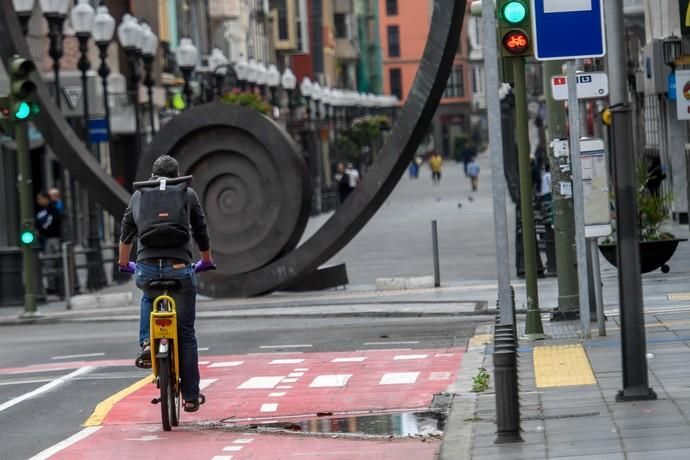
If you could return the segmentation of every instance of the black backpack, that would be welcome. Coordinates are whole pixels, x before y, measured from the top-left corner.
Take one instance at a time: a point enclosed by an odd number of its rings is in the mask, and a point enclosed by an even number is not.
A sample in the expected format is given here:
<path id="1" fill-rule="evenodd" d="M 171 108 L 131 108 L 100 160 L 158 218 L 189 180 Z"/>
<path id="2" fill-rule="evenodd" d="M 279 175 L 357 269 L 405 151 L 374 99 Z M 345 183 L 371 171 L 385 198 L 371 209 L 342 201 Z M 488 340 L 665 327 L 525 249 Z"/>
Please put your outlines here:
<path id="1" fill-rule="evenodd" d="M 162 178 L 157 180 L 140 183 L 135 183 L 135 187 L 139 189 L 141 194 L 137 226 L 140 240 L 145 247 L 154 248 L 169 248 L 182 246 L 188 243 L 190 239 L 190 225 L 187 194 L 188 178 L 180 178 L 170 179 Z"/>

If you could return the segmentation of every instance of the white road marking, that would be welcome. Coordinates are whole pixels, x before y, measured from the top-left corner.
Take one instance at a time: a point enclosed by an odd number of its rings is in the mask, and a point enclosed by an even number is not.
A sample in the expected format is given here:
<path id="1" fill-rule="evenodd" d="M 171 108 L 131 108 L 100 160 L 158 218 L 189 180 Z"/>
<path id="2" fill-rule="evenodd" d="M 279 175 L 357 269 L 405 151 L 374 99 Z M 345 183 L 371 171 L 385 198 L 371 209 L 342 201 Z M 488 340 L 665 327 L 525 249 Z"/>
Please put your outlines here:
<path id="1" fill-rule="evenodd" d="M 106 354 L 102 352 L 100 353 L 79 354 L 71 355 L 55 356 L 50 359 L 53 360 L 57 360 L 72 359 L 81 358 L 94 357 L 103 356 Z"/>
<path id="2" fill-rule="evenodd" d="M 332 360 L 331 359 L 331 363 L 336 363 L 357 362 L 361 362 L 365 361 L 368 357 L 345 357 L 341 358 L 336 358 Z"/>
<path id="3" fill-rule="evenodd" d="M 435 354 L 435 357 L 453 357 L 454 355 L 454 353 L 438 353 L 440 354 Z"/>
<path id="4" fill-rule="evenodd" d="M 450 373 L 452 372 L 432 372 L 430 375 L 429 380 L 435 381 L 436 380 L 446 380 L 450 378 L 452 374 Z"/>
<path id="5" fill-rule="evenodd" d="M 420 354 L 422 355 L 398 355 L 394 357 L 394 360 L 410 360 L 423 359 L 428 357 L 428 355 L 424 354 Z"/>
<path id="6" fill-rule="evenodd" d="M 379 383 L 380 385 L 401 384 L 408 384 L 415 383 L 420 373 L 421 372 L 405 372 L 401 373 L 386 373 L 382 378 Z"/>
<path id="7" fill-rule="evenodd" d="M 198 365 L 207 365 L 211 363 L 210 361 L 198 361 Z"/>
<path id="8" fill-rule="evenodd" d="M 340 374 L 338 375 L 319 375 L 310 383 L 309 387 L 312 388 L 335 387 L 341 387 L 346 385 L 348 381 L 352 376 L 352 374 Z"/>
<path id="9" fill-rule="evenodd" d="M 279 364 L 297 364 L 301 363 L 305 361 L 305 359 L 276 359 L 268 363 L 272 365 Z"/>
<path id="10" fill-rule="evenodd" d="M 215 456 L 210 460 L 232 460 L 234 456 L 230 455 L 223 455 L 221 456 Z"/>
<path id="11" fill-rule="evenodd" d="M 294 383 L 298 381 L 298 379 L 296 378 L 286 378 L 282 380 L 281 379 L 281 383 Z"/>
<path id="12" fill-rule="evenodd" d="M 32 391 L 0 404 L 0 412 L 1 412 L 22 402 L 58 387 L 66 383 L 73 378 L 86 374 L 96 369 L 96 367 L 91 366 L 87 366 L 78 369 L 66 375 L 53 380 L 50 382 Z"/>
<path id="13" fill-rule="evenodd" d="M 20 384 L 24 384 L 45 383 L 54 380 L 51 378 L 48 379 L 41 379 L 21 380 L 4 382 L 0 382 L 0 386 L 16 385 Z"/>
<path id="14" fill-rule="evenodd" d="M 198 347 L 197 350 L 200 351 L 209 351 L 209 347 Z"/>
<path id="15" fill-rule="evenodd" d="M 254 439 L 252 438 L 241 438 L 234 440 L 233 443 L 240 444 L 248 444 L 254 441 Z"/>
<path id="16" fill-rule="evenodd" d="M 238 452 L 242 450 L 244 446 L 240 445 L 236 446 L 234 446 L 230 445 L 232 446 L 227 446 L 222 449 L 225 452 Z"/>
<path id="17" fill-rule="evenodd" d="M 278 404 L 276 403 L 264 403 L 266 404 L 262 404 L 260 411 L 263 412 L 274 412 L 278 409 Z"/>
<path id="18" fill-rule="evenodd" d="M 303 352 L 301 351 L 285 351 L 277 352 L 273 351 L 275 352 L 251 352 L 247 354 L 250 355 L 277 355 L 296 354 L 303 354 Z"/>
<path id="19" fill-rule="evenodd" d="M 354 350 L 357 352 L 383 352 L 393 351 L 396 352 L 413 350 L 410 348 L 377 348 L 375 349 Z"/>
<path id="20" fill-rule="evenodd" d="M 299 372 L 305 372 L 309 370 L 308 368 L 295 368 L 294 371 Z"/>
<path id="21" fill-rule="evenodd" d="M 289 344 L 287 345 L 265 345 L 258 347 L 261 349 L 269 349 L 288 348 L 310 348 L 314 346 L 310 344 Z"/>
<path id="22" fill-rule="evenodd" d="M 159 435 L 144 435 L 139 438 L 126 438 L 123 440 L 130 441 L 150 442 L 155 441 L 162 440 L 166 439 L 166 438 L 158 436 Z"/>
<path id="23" fill-rule="evenodd" d="M 46 449 L 29 459 L 30 460 L 44 460 L 48 459 L 57 453 L 70 446 L 86 438 L 102 428 L 102 426 L 97 426 L 93 427 L 89 427 L 85 428 L 74 435 Z"/>
<path id="24" fill-rule="evenodd" d="M 275 389 L 290 389 L 294 387 L 291 385 L 279 385 L 275 387 L 277 388 Z"/>
<path id="25" fill-rule="evenodd" d="M 253 377 L 246 381 L 244 383 L 237 387 L 237 389 L 272 389 L 281 382 L 281 380 L 286 376 L 269 376 L 265 377 Z"/>
<path id="26" fill-rule="evenodd" d="M 300 377 L 304 376 L 304 372 L 293 372 L 289 374 L 288 377 Z"/>
<path id="27" fill-rule="evenodd" d="M 267 396 L 272 397 L 281 397 L 285 395 L 287 393 L 285 392 L 273 392 L 275 393 L 271 393 Z"/>
<path id="28" fill-rule="evenodd" d="M 199 385 L 199 389 L 202 390 L 206 388 L 217 381 L 219 379 L 200 379 Z"/>
<path id="29" fill-rule="evenodd" d="M 235 367 L 239 366 L 245 363 L 243 362 L 245 361 L 231 361 L 227 362 L 217 362 L 213 363 L 208 366 L 210 368 L 234 367 Z"/>
<path id="30" fill-rule="evenodd" d="M 399 342 L 367 342 L 363 344 L 365 345 L 402 345 L 419 344 L 419 341 L 401 341 Z"/>

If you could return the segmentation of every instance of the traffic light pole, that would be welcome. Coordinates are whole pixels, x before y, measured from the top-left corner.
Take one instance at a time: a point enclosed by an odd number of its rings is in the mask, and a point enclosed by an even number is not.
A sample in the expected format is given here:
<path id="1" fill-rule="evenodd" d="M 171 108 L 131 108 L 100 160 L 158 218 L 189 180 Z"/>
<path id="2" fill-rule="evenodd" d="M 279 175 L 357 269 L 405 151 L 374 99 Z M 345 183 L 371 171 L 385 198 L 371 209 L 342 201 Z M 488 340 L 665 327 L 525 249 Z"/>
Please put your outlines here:
<path id="1" fill-rule="evenodd" d="M 520 201 L 522 225 L 523 252 L 527 295 L 527 313 L 525 335 L 533 339 L 544 338 L 539 306 L 537 280 L 537 266 L 535 240 L 535 231 L 532 182 L 531 180 L 528 123 L 527 96 L 525 69 L 525 57 L 519 57 L 511 58 L 513 63 L 514 90 L 516 109 L 517 141 L 518 145 L 518 159 L 520 182 Z"/>
<path id="2" fill-rule="evenodd" d="M 555 100 L 550 90 L 551 78 L 562 73 L 562 61 L 543 61 L 544 89 L 548 119 L 547 128 L 548 136 L 547 149 L 551 166 L 552 184 L 552 195 L 555 247 L 557 266 L 558 306 L 552 315 L 555 319 L 575 319 L 579 308 L 578 281 L 574 249 L 575 245 L 573 200 L 561 193 L 560 183 L 570 181 L 569 175 L 561 170 L 561 166 L 567 164 L 567 157 L 556 157 L 550 145 L 552 140 L 567 139 L 566 124 L 566 118 L 564 104 Z"/>
<path id="3" fill-rule="evenodd" d="M 20 218 L 23 228 L 33 228 L 34 224 L 33 213 L 32 189 L 28 129 L 27 122 L 15 122 L 15 138 L 19 177 Z M 24 310 L 20 317 L 29 318 L 38 316 L 35 288 L 36 284 L 33 248 L 33 244 L 23 244 L 22 249 L 24 294 Z"/>

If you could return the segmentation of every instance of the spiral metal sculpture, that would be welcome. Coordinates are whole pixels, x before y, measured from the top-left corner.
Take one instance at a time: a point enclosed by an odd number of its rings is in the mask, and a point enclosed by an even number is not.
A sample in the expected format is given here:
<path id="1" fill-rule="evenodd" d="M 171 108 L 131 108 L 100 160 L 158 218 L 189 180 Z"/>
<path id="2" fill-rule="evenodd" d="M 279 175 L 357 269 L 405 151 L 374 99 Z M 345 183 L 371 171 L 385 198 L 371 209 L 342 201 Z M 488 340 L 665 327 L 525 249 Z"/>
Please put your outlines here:
<path id="1" fill-rule="evenodd" d="M 427 43 L 415 80 L 390 136 L 379 156 L 355 191 L 320 229 L 300 246 L 296 247 L 305 226 L 311 197 L 309 178 L 296 146 L 279 126 L 256 112 L 241 108 L 212 104 L 193 108 L 171 122 L 158 133 L 140 162 L 139 177 L 145 178 L 153 159 L 164 152 L 178 158 L 185 174 L 192 174 L 207 213 L 220 270 L 200 278 L 200 292 L 214 296 L 254 296 L 289 287 L 313 273 L 341 249 L 359 232 L 387 198 L 406 169 L 429 126 L 440 100 L 454 61 L 466 8 L 466 0 L 435 0 Z M 127 192 L 102 170 L 71 129 L 51 99 L 46 86 L 38 76 L 33 76 L 38 88 L 37 95 L 43 110 L 35 123 L 64 165 L 98 202 L 116 217 L 122 215 L 129 198 Z M 30 56 L 15 15 L 2 14 L 0 18 L 0 54 L 6 65 L 13 54 Z M 11 0 L 0 0 L 3 11 L 12 11 Z"/>

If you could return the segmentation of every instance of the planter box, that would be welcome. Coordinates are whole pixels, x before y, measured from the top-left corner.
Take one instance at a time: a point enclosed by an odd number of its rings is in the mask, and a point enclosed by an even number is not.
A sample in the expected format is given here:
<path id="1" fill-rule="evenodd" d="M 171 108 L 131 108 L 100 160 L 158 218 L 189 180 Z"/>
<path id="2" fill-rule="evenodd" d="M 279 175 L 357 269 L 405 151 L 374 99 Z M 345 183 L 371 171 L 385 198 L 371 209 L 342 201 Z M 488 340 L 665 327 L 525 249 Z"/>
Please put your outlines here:
<path id="1" fill-rule="evenodd" d="M 640 257 L 641 273 L 647 273 L 655 270 L 661 268 L 662 272 L 667 273 L 669 270 L 667 263 L 675 252 L 679 242 L 688 240 L 684 239 L 668 239 L 670 240 L 646 241 L 639 243 L 640 253 Z M 609 263 L 617 267 L 617 244 L 600 244 L 599 249 Z"/>

